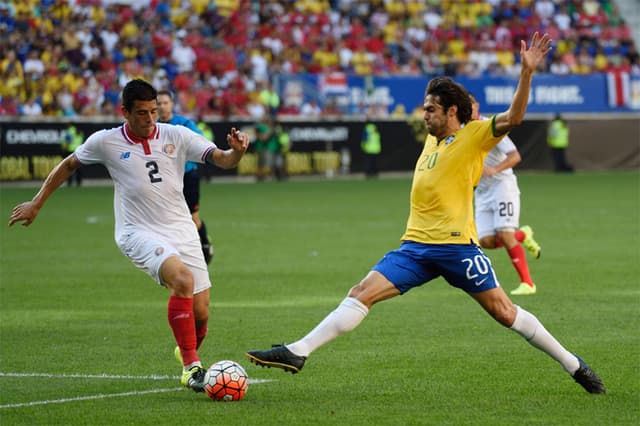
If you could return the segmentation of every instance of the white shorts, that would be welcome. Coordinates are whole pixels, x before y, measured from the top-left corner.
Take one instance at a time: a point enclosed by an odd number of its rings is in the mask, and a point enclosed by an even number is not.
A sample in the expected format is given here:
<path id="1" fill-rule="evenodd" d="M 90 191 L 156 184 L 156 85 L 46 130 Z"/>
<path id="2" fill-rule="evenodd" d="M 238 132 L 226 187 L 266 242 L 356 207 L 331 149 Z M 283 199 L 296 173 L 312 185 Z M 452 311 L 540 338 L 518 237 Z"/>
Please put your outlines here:
<path id="1" fill-rule="evenodd" d="M 156 234 L 142 231 L 128 233 L 120 238 L 116 243 L 122 253 L 130 259 L 134 265 L 149 275 L 160 285 L 164 285 L 160 277 L 160 269 L 165 260 L 171 256 L 178 256 L 192 273 L 194 277 L 194 295 L 211 287 L 211 283 L 199 240 L 180 243 L 173 243 Z"/>
<path id="2" fill-rule="evenodd" d="M 517 229 L 519 226 L 520 204 L 520 192 L 515 175 L 510 175 L 496 181 L 485 189 L 478 187 L 475 194 L 475 219 L 479 239 L 496 234 L 496 231 L 500 230 Z"/>

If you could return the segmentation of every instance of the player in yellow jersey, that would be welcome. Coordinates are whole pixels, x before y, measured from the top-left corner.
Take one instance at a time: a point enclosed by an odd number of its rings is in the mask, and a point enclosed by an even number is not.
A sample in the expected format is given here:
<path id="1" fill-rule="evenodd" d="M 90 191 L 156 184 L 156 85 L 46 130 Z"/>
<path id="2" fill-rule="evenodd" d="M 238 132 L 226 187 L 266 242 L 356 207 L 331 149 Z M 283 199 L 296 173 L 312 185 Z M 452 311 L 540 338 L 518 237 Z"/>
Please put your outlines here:
<path id="1" fill-rule="evenodd" d="M 605 393 L 604 384 L 592 369 L 578 357 L 565 349 L 544 327 L 534 315 L 513 304 L 500 285 L 489 260 L 477 244 L 473 205 L 474 187 L 479 183 L 486 154 L 514 127 L 524 119 L 534 71 L 551 49 L 551 40 L 547 34 L 541 37 L 535 32 L 528 48 L 525 41 L 521 42 L 521 75 L 509 109 L 483 121 L 472 121 L 472 107 L 468 92 L 448 77 L 437 77 L 428 83 L 423 105 L 424 118 L 429 134 L 415 168 L 412 188 L 408 223 L 399 248 L 387 253 L 358 284 L 352 287 L 340 305 L 303 338 L 287 345 L 276 345 L 272 349 L 248 351 L 246 356 L 257 365 L 278 367 L 296 374 L 302 369 L 308 356 L 322 345 L 353 329 L 362 322 L 374 304 L 399 295 L 441 276 L 451 285 L 468 293 L 499 323 L 511 329 L 554 359 L 589 393 Z"/>

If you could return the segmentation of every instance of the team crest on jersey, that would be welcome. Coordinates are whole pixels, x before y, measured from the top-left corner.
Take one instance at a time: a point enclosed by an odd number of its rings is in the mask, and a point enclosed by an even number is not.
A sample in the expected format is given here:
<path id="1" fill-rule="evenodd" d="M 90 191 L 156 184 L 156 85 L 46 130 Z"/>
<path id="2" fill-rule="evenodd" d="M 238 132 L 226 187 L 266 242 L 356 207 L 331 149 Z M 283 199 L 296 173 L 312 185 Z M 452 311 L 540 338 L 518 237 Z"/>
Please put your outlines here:
<path id="1" fill-rule="evenodd" d="M 165 144 L 162 146 L 162 150 L 165 154 L 169 155 L 172 155 L 176 150 L 176 146 L 173 144 Z"/>
<path id="2" fill-rule="evenodd" d="M 158 256 L 162 255 L 164 251 L 164 248 L 162 247 L 157 247 L 155 251 L 155 255 Z"/>
<path id="3" fill-rule="evenodd" d="M 450 144 L 454 141 L 455 137 L 454 135 L 452 135 L 448 136 L 445 140 L 445 146 Z"/>

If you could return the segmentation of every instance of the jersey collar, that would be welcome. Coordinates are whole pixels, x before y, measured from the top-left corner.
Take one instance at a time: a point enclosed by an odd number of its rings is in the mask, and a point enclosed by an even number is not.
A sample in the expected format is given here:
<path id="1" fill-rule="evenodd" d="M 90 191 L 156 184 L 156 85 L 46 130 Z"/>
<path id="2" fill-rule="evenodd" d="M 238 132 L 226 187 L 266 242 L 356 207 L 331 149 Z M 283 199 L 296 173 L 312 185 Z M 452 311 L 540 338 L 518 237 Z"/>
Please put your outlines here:
<path id="1" fill-rule="evenodd" d="M 151 150 L 149 144 L 149 140 L 155 139 L 159 139 L 159 129 L 156 125 L 152 134 L 149 138 L 141 138 L 136 136 L 131 132 L 127 123 L 125 123 L 122 128 L 122 133 L 125 139 L 131 144 L 141 144 L 144 150 L 145 155 L 151 155 Z"/>

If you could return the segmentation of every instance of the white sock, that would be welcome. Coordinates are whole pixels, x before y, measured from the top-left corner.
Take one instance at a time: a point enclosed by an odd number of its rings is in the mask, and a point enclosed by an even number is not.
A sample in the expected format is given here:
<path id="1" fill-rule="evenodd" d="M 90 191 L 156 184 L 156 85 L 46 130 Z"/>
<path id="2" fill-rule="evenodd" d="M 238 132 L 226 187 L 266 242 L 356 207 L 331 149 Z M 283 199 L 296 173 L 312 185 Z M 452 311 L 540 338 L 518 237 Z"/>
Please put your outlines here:
<path id="1" fill-rule="evenodd" d="M 311 331 L 306 336 L 299 340 L 285 346 L 293 353 L 300 356 L 307 356 L 316 349 L 340 335 L 352 330 L 361 323 L 368 313 L 368 308 L 355 298 L 346 297 L 337 308 L 326 317 Z"/>
<path id="2" fill-rule="evenodd" d="M 527 340 L 533 346 L 543 351 L 560 363 L 565 370 L 572 375 L 579 367 L 579 362 L 575 355 L 566 350 L 544 327 L 534 315 L 516 305 L 516 317 L 510 329 L 515 331 Z"/>

